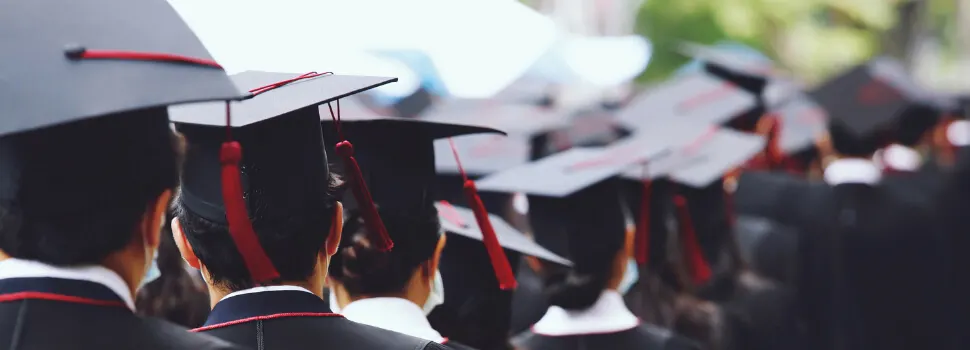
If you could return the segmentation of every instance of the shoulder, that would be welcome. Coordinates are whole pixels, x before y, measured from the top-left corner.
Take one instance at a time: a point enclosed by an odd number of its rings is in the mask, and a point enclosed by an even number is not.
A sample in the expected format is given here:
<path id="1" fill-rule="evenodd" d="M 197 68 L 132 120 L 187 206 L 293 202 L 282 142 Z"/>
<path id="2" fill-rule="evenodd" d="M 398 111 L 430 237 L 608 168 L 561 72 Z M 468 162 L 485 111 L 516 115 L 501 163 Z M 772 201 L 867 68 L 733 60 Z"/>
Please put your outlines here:
<path id="1" fill-rule="evenodd" d="M 667 350 L 701 350 L 702 346 L 696 342 L 682 336 L 674 334 L 667 339 L 663 344 L 662 349 Z"/>
<path id="2" fill-rule="evenodd" d="M 456 342 L 448 341 L 441 344 L 432 342 L 425 346 L 425 350 L 439 349 L 460 350 L 476 350 L 472 347 Z"/>
<path id="3" fill-rule="evenodd" d="M 183 349 L 218 350 L 242 349 L 228 342 L 209 335 L 198 333 L 191 333 L 186 329 L 166 321 L 152 318 L 141 318 L 141 322 L 153 340 L 165 344 L 164 348 Z"/>

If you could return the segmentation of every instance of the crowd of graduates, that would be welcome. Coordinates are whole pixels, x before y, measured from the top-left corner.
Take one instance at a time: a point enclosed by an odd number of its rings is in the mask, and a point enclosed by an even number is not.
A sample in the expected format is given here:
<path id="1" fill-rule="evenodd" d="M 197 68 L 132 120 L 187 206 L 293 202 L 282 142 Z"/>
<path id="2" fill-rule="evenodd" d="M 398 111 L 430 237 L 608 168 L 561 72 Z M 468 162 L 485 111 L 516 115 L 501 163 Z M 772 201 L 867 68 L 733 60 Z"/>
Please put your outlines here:
<path id="1" fill-rule="evenodd" d="M 378 107 L 362 92 L 397 81 L 392 77 L 253 71 L 227 75 L 171 7 L 162 0 L 65 2 L 53 13 L 37 2 L 13 2 L 0 11 L 0 35 L 8 44 L 0 58 L 0 341 L 10 349 L 787 349 L 964 349 L 970 345 L 964 323 L 970 313 L 965 209 L 970 205 L 970 124 L 966 120 L 966 100 L 921 88 L 895 60 L 883 56 L 850 68 L 808 90 L 773 67 L 691 44 L 683 51 L 704 62 L 702 70 L 682 74 L 627 98 L 576 111 L 563 109 L 550 89 L 514 89 L 484 100 L 443 99 L 420 90 L 390 107 Z"/>

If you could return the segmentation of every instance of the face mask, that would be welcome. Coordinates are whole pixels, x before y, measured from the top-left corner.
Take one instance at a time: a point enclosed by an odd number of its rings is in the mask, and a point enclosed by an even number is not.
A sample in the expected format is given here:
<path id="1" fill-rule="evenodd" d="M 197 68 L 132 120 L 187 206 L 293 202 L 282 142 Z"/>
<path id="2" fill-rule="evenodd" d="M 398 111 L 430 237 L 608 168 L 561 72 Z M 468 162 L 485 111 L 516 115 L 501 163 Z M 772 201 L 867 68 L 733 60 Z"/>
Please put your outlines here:
<path id="1" fill-rule="evenodd" d="M 339 314 L 341 311 L 340 307 L 337 300 L 336 293 L 331 289 L 332 290 L 328 290 L 329 300 L 329 306 L 332 312 L 335 313 Z"/>
<path id="2" fill-rule="evenodd" d="M 157 260 L 157 251 L 153 251 L 153 255 L 152 260 L 149 267 L 146 272 L 138 288 L 140 289 L 149 283 L 157 279 L 162 275 L 158 267 Z"/>
<path id="3" fill-rule="evenodd" d="M 423 307 L 424 314 L 426 315 L 430 314 L 433 309 L 438 306 L 444 303 L 445 294 L 444 287 L 442 279 L 440 272 L 436 270 L 434 279 L 431 287 L 431 291 Z"/>
<path id="4" fill-rule="evenodd" d="M 618 287 L 618 291 L 622 294 L 626 294 L 633 285 L 638 281 L 639 277 L 639 268 L 637 264 L 635 259 L 631 258 L 628 260 L 626 268 L 622 279 Z"/>

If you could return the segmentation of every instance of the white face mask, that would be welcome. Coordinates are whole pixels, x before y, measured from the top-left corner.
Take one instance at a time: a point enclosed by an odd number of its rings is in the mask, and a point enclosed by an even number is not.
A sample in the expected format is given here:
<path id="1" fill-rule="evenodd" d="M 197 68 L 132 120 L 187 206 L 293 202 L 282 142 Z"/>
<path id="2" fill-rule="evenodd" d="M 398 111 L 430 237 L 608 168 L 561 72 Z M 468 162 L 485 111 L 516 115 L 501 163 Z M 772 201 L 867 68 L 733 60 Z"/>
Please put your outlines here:
<path id="1" fill-rule="evenodd" d="M 138 287 L 139 290 L 149 283 L 157 279 L 162 275 L 158 267 L 157 260 L 157 250 L 153 250 L 153 256 L 150 264 L 143 278 Z"/>
<path id="2" fill-rule="evenodd" d="M 434 279 L 432 283 L 431 290 L 427 299 L 423 307 L 424 314 L 427 315 L 436 307 L 443 304 L 445 300 L 445 295 L 444 286 L 440 272 L 441 271 L 436 270 Z"/>
<path id="3" fill-rule="evenodd" d="M 635 259 L 632 258 L 628 259 L 626 268 L 622 279 L 618 287 L 618 291 L 622 294 L 626 294 L 633 285 L 638 281 L 639 277 L 638 265 Z"/>

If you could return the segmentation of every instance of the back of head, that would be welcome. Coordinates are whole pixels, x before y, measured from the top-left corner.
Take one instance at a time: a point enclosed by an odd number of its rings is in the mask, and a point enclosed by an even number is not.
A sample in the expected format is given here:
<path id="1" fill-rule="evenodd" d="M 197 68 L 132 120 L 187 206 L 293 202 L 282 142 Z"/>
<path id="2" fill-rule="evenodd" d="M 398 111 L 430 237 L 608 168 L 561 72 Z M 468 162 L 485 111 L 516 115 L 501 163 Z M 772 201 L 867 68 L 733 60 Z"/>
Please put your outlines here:
<path id="1" fill-rule="evenodd" d="M 941 118 L 941 112 L 935 108 L 924 104 L 917 104 L 905 110 L 900 117 L 896 126 L 895 135 L 895 141 L 902 145 L 909 147 L 913 147 L 918 146 L 926 134 L 931 131 Z"/>
<path id="2" fill-rule="evenodd" d="M 840 155 L 848 157 L 855 157 L 870 158 L 880 147 L 880 136 L 878 133 L 867 135 L 861 135 L 854 133 L 851 129 L 838 119 L 833 118 L 828 125 L 828 132 L 833 149 Z"/>
<path id="3" fill-rule="evenodd" d="M 564 199 L 541 197 L 530 198 L 530 217 L 537 243 L 573 261 L 571 268 L 549 268 L 553 271 L 546 277 L 546 290 L 550 303 L 568 310 L 583 310 L 594 304 L 613 278 L 615 258 L 624 249 L 626 237 L 626 226 L 616 180 L 611 179 L 584 189 Z"/>
<path id="4" fill-rule="evenodd" d="M 131 240 L 138 224 L 163 192 L 175 188 L 178 183 L 178 143 L 169 126 L 166 109 L 158 108 L 117 114 L 0 137 L 0 249 L 14 258 L 35 260 L 56 265 L 100 264 L 108 255 L 125 247 Z"/>
<path id="5" fill-rule="evenodd" d="M 316 108 L 287 114 L 234 130 L 232 135 L 242 146 L 244 154 L 240 169 L 246 208 L 259 243 L 283 281 L 303 281 L 312 276 L 332 223 L 336 200 L 332 192 L 339 182 L 329 171 Z M 211 275 L 211 282 L 232 291 L 250 288 L 255 284 L 230 234 L 222 201 L 219 149 L 225 138 L 225 128 L 182 124 L 177 126 L 185 136 L 189 144 L 183 176 L 183 184 L 176 208 L 182 229 L 195 254 Z"/>
<path id="6" fill-rule="evenodd" d="M 395 294 L 403 292 L 416 269 L 432 257 L 437 246 L 441 231 L 436 209 L 433 206 L 416 211 L 423 214 L 402 210 L 393 210 L 379 206 L 378 211 L 389 235 L 395 244 L 394 249 L 387 252 L 378 251 L 376 246 L 370 240 L 374 235 L 368 231 L 360 212 L 356 210 L 348 210 L 349 214 L 343 229 L 343 237 L 340 250 L 329 266 L 330 277 L 340 282 L 351 295 L 382 295 Z"/>

